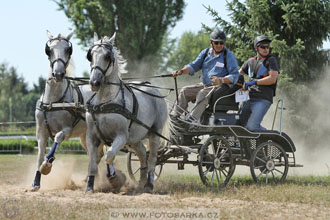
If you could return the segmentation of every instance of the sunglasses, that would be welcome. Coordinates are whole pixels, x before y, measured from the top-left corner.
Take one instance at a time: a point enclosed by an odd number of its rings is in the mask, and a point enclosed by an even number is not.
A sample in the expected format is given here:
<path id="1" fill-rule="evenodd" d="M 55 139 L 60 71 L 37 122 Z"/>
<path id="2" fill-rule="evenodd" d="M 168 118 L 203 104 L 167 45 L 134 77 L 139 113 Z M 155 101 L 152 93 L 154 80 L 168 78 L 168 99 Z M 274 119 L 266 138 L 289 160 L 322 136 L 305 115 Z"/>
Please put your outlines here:
<path id="1" fill-rule="evenodd" d="M 224 45 L 226 43 L 223 41 L 212 41 L 214 45 Z"/>
<path id="2" fill-rule="evenodd" d="M 261 47 L 259 48 L 265 49 L 269 49 L 270 48 L 269 45 L 262 45 L 258 47 Z"/>

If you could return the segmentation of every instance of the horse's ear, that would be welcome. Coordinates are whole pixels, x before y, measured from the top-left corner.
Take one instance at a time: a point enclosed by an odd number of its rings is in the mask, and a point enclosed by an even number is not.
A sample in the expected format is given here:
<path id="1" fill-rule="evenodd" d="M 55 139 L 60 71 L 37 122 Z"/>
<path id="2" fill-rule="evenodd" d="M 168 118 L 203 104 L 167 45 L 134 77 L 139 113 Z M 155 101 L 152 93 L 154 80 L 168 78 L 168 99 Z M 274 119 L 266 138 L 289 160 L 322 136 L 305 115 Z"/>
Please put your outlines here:
<path id="1" fill-rule="evenodd" d="M 66 37 L 67 40 L 69 41 L 73 35 L 75 33 L 73 31 L 69 33 Z"/>
<path id="2" fill-rule="evenodd" d="M 51 33 L 47 30 L 46 32 L 49 39 L 49 40 L 53 39 L 53 35 L 51 35 Z"/>
<path id="3" fill-rule="evenodd" d="M 112 37 L 111 37 L 109 41 L 110 41 L 110 42 L 113 46 L 115 42 L 116 32 L 115 32 Z"/>
<path id="4" fill-rule="evenodd" d="M 99 39 L 99 38 L 96 32 L 94 32 L 94 37 L 93 38 L 95 44 Z"/>

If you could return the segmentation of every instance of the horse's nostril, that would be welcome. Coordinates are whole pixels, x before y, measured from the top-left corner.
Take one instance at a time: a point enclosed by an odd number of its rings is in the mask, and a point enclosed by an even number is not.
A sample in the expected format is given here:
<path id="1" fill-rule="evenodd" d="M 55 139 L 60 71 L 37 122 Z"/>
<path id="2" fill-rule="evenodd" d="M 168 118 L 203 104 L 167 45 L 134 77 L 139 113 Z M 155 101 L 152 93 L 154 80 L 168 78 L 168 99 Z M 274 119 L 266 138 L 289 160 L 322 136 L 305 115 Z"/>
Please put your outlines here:
<path id="1" fill-rule="evenodd" d="M 100 81 L 96 80 L 92 81 L 91 80 L 90 84 L 95 87 L 99 87 L 101 85 Z"/>

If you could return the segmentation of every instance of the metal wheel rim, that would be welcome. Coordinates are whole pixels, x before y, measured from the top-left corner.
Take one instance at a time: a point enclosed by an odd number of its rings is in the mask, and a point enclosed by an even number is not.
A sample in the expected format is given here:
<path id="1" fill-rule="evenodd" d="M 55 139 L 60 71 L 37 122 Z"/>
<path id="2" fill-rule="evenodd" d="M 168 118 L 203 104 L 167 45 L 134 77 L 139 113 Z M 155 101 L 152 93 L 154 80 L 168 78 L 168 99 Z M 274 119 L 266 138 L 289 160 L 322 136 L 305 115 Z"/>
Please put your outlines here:
<path id="1" fill-rule="evenodd" d="M 226 186 L 233 174 L 235 169 L 235 164 L 232 157 L 232 152 L 226 139 L 220 136 L 211 136 L 202 146 L 200 150 L 199 157 L 199 171 L 200 177 L 204 185 L 211 187 L 216 187 L 221 188 Z M 217 164 L 220 160 L 220 166 L 217 170 L 218 164 Z"/>
<path id="2" fill-rule="evenodd" d="M 137 156 L 134 152 L 128 152 L 127 161 L 127 170 L 130 178 L 134 183 L 138 184 L 138 183 L 140 176 L 140 164 L 139 160 Z M 159 178 L 161 174 L 163 167 L 163 165 L 157 165 L 155 166 L 154 177 L 154 181 L 157 181 Z"/>
<path id="3" fill-rule="evenodd" d="M 288 159 L 285 151 L 280 145 L 275 142 L 271 141 L 272 142 L 265 142 L 259 145 L 253 153 L 250 162 L 250 168 L 251 174 L 255 182 L 260 183 L 269 184 L 271 183 L 276 184 L 284 182 L 286 178 L 288 171 Z"/>

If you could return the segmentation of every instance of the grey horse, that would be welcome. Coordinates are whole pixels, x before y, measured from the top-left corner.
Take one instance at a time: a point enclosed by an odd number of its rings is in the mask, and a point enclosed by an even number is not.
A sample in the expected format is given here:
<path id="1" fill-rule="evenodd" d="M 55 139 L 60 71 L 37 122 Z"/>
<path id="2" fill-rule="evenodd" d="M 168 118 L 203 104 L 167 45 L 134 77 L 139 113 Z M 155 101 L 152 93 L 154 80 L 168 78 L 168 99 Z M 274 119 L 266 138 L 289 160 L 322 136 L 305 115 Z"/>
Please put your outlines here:
<path id="1" fill-rule="evenodd" d="M 92 96 L 92 92 L 89 85 L 77 86 L 65 77 L 70 74 L 67 71 L 69 65 L 72 52 L 72 46 L 70 40 L 72 36 L 73 32 L 65 36 L 59 34 L 55 38 L 47 30 L 47 35 L 49 39 L 46 44 L 45 50 L 50 62 L 50 69 L 44 92 L 41 96 L 37 103 L 35 114 L 36 122 L 36 133 L 38 144 L 38 150 L 37 169 L 32 187 L 32 191 L 36 191 L 40 188 L 41 174 L 47 175 L 51 170 L 51 165 L 55 158 L 55 154 L 61 143 L 66 140 L 73 137 L 79 137 L 83 147 L 87 152 L 86 141 L 86 130 L 85 113 L 79 111 L 75 108 L 67 107 L 63 107 L 55 108 L 56 104 L 62 105 L 71 103 L 82 104 Z M 49 153 L 45 156 L 47 141 L 49 137 L 53 138 L 54 143 Z M 97 164 L 103 156 L 103 146 L 97 147 Z"/>
<path id="2" fill-rule="evenodd" d="M 89 176 L 85 192 L 93 192 L 94 181 L 94 177 L 97 172 L 97 156 L 96 147 L 102 143 L 112 146 L 106 153 L 107 175 L 111 183 L 115 183 L 117 176 L 113 164 L 116 154 L 126 145 L 131 147 L 140 154 L 139 158 L 142 166 L 142 162 L 146 157 L 146 152 L 145 147 L 141 141 L 147 137 L 149 141 L 149 152 L 147 169 L 141 169 L 140 176 L 140 184 L 147 179 L 144 185 L 144 191 L 150 193 L 153 191 L 154 171 L 157 160 L 157 153 L 160 143 L 160 135 L 168 117 L 166 101 L 160 97 L 160 93 L 157 89 L 140 86 L 133 89 L 125 84 L 121 79 L 120 74 L 124 72 L 123 67 L 126 63 L 123 59 L 118 49 L 114 47 L 115 34 L 110 38 L 106 36 L 99 40 L 97 34 L 94 32 L 94 44 L 88 52 L 87 57 L 91 64 L 90 83 L 92 91 L 97 93 L 87 104 L 86 120 L 87 126 L 86 138 L 89 155 Z"/>

